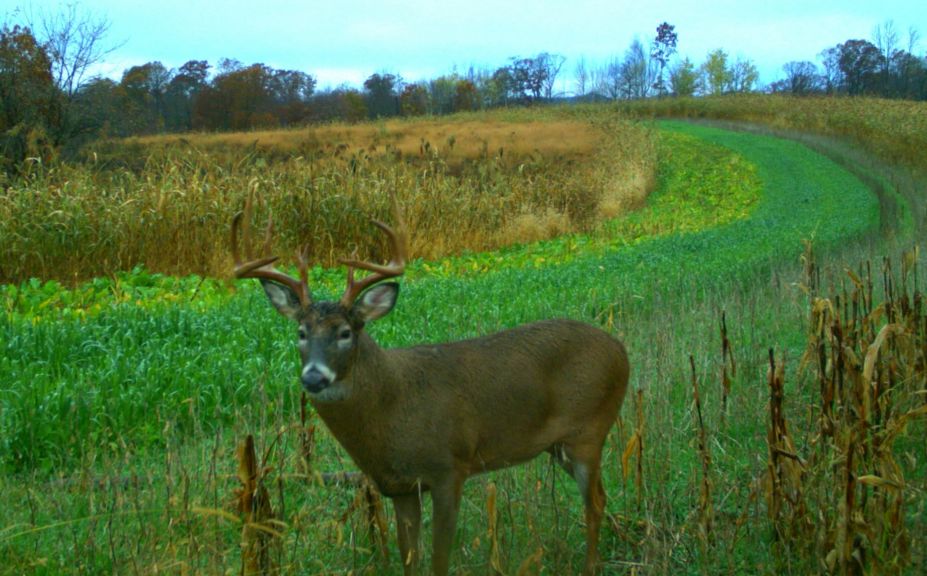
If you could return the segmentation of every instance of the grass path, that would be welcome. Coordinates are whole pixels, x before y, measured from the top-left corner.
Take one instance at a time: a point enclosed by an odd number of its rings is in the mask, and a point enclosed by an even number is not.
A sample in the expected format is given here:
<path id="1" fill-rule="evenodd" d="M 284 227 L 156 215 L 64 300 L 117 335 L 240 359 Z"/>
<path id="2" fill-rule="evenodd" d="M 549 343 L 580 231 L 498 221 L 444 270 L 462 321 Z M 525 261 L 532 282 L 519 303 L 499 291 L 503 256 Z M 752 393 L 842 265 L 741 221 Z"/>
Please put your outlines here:
<path id="1" fill-rule="evenodd" d="M 861 238 L 879 229 L 878 201 L 863 183 L 830 161 L 799 144 L 785 140 L 677 123 L 661 123 L 661 129 L 686 134 L 732 149 L 756 166 L 758 176 L 763 185 L 761 201 L 746 218 L 700 231 L 658 237 L 627 247 L 616 246 L 606 251 L 578 254 L 568 263 L 549 265 L 539 270 L 505 269 L 462 282 L 456 279 L 411 284 L 403 298 L 411 304 L 403 308 L 402 320 L 385 336 L 402 345 L 428 335 L 414 333 L 416 311 L 437 306 L 429 296 L 463 304 L 446 314 L 446 328 L 437 330 L 437 341 L 478 317 L 484 329 L 505 326 L 554 314 L 593 319 L 603 306 L 632 297 L 648 301 L 653 290 L 674 292 L 681 288 L 718 285 L 756 275 L 756 270 L 798 260 L 805 240 L 812 240 L 822 250 Z M 661 190 L 650 201 L 658 200 Z"/>

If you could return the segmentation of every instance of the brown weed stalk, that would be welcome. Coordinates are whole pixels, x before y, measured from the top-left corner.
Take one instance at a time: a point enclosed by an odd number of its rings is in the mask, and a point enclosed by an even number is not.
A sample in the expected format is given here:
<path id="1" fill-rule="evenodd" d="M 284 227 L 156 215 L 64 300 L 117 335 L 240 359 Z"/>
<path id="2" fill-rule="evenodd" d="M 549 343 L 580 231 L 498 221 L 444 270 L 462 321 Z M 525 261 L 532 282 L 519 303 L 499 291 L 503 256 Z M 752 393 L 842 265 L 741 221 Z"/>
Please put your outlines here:
<path id="1" fill-rule="evenodd" d="M 702 409 L 694 357 L 690 354 L 689 359 L 691 370 L 694 403 L 697 419 L 697 438 L 698 452 L 701 465 L 701 474 L 698 505 L 698 533 L 703 545 L 707 545 L 712 539 L 714 520 L 714 513 L 712 497 L 712 486 L 711 474 L 712 462 L 707 431 L 703 418 Z"/>
<path id="2" fill-rule="evenodd" d="M 497 491 L 495 483 L 490 482 L 487 486 L 486 491 L 486 508 L 488 520 L 487 535 L 490 545 L 490 551 L 489 564 L 494 574 L 503 574 L 504 572 L 502 568 L 498 535 Z"/>
<path id="3" fill-rule="evenodd" d="M 643 502 L 644 481 L 643 464 L 645 421 L 643 410 L 643 389 L 639 388 L 637 392 L 635 405 L 636 413 L 636 426 L 622 453 L 621 462 L 622 477 L 626 482 L 631 470 L 630 459 L 633 455 L 636 461 L 634 482 L 637 496 L 637 510 L 641 509 Z"/>
<path id="4" fill-rule="evenodd" d="M 365 476 L 359 491 L 360 498 L 362 499 L 369 539 L 376 543 L 381 555 L 385 558 L 388 554 L 389 529 L 383 501 L 379 491 L 369 478 Z"/>
<path id="5" fill-rule="evenodd" d="M 301 396 L 300 405 L 299 445 L 300 453 L 300 458 L 299 462 L 302 469 L 300 472 L 310 481 L 313 476 L 313 455 L 314 451 L 316 426 L 312 422 L 312 413 L 308 408 L 308 400 L 306 392 L 302 392 Z"/>
<path id="6" fill-rule="evenodd" d="M 768 456 L 765 489 L 768 515 L 773 527 L 775 540 L 786 549 L 794 542 L 801 542 L 808 527 L 804 488 L 804 464 L 799 456 L 785 418 L 784 399 L 784 362 L 776 364 L 774 352 L 770 348 L 769 353 L 768 384 L 770 396 L 767 435 Z"/>
<path id="7" fill-rule="evenodd" d="M 721 413 L 722 421 L 727 412 L 727 405 L 731 390 L 731 378 L 736 378 L 736 364 L 728 334 L 726 322 L 726 313 L 722 312 L 720 327 L 720 335 L 722 347 L 722 354 L 721 361 L 722 371 L 721 375 L 722 393 Z"/>
<path id="8" fill-rule="evenodd" d="M 811 298 L 811 328 L 801 368 L 816 367 L 819 396 L 816 434 L 809 440 L 807 465 L 803 474 L 787 468 L 801 464 L 785 427 L 779 395 L 783 394 L 777 377 L 771 376 L 770 484 L 771 488 L 770 514 L 779 534 L 787 519 L 792 541 L 806 543 L 802 552 L 813 559 L 819 569 L 838 574 L 879 573 L 902 574 L 910 561 L 910 536 L 905 514 L 907 484 L 898 458 L 901 449 L 895 444 L 903 437 L 910 421 L 927 414 L 919 389 L 927 376 L 927 318 L 924 313 L 923 296 L 916 287 L 909 293 L 909 278 L 916 264 L 916 253 L 904 255 L 900 282 L 887 258 L 881 264 L 883 299 L 878 305 L 874 300 L 871 264 L 846 273 L 850 283 L 832 298 Z M 796 490 L 816 496 L 813 507 L 810 499 L 803 504 Z"/>
<path id="9" fill-rule="evenodd" d="M 242 575 L 270 575 L 274 570 L 271 554 L 271 538 L 281 535 L 268 521 L 273 519 L 274 515 L 270 500 L 270 495 L 264 483 L 265 470 L 258 464 L 254 446 L 253 436 L 249 434 L 239 447 L 237 453 L 239 465 L 238 476 L 243 487 L 237 491 L 237 509 L 243 520 L 241 540 L 242 558 Z"/>

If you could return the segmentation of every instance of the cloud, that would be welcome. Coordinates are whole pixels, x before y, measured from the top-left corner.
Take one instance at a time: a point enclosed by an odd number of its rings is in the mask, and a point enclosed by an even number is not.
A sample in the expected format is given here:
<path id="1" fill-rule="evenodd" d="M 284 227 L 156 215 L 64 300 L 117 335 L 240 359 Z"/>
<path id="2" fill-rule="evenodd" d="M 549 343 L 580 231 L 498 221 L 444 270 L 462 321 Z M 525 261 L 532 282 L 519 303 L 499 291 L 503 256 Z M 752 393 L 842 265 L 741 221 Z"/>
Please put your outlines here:
<path id="1" fill-rule="evenodd" d="M 371 73 L 363 71 L 356 68 L 317 68 L 312 71 L 312 75 L 316 77 L 317 81 L 317 85 L 319 89 L 335 88 L 345 84 L 357 87 L 361 86 L 363 82 Z"/>

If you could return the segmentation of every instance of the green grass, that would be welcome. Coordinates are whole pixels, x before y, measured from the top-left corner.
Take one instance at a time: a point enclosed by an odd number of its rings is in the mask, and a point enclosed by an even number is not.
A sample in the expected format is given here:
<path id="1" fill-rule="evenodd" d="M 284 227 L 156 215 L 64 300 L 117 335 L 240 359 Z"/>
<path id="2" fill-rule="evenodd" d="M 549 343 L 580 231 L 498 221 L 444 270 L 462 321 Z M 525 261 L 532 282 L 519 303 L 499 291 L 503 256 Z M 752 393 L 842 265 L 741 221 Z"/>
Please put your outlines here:
<path id="1" fill-rule="evenodd" d="M 601 550 L 610 573 L 626 573 L 639 562 L 647 573 L 773 573 L 776 569 L 763 509 L 750 490 L 765 465 L 765 353 L 773 345 L 796 364 L 803 347 L 804 298 L 796 288 L 803 239 L 813 239 L 819 254 L 836 254 L 874 237 L 879 229 L 879 202 L 860 181 L 830 161 L 791 141 L 665 122 L 658 189 L 641 213 L 590 234 L 430 263 L 418 262 L 405 282 L 397 310 L 369 329 L 385 347 L 452 340 L 540 318 L 565 315 L 604 325 L 626 341 L 632 361 L 632 387 L 643 389 L 646 443 L 643 486 L 622 478 L 619 460 L 634 423 L 634 394 L 628 394 L 623 426 L 606 445 L 606 490 L 621 530 L 604 529 Z M 298 390 L 291 327 L 271 310 L 258 288 L 246 282 L 231 298 L 220 284 L 157 277 L 150 294 L 127 286 L 117 298 L 113 286 L 98 286 L 99 296 L 45 305 L 46 310 L 88 310 L 57 322 L 42 311 L 42 286 L 26 287 L 5 300 L 8 311 L 0 328 L 1 454 L 6 471 L 0 486 L 14 504 L 0 523 L 0 570 L 32 573 L 153 571 L 153 566 L 213 573 L 236 570 L 240 525 L 198 508 L 224 509 L 235 485 L 234 445 L 248 432 L 256 432 L 263 452 L 273 443 L 274 505 L 289 526 L 277 559 L 286 572 L 325 573 L 381 569 L 347 490 L 313 485 L 294 479 Z M 564 573 L 582 564 L 581 504 L 572 485 L 543 458 L 517 469 L 474 479 L 468 484 L 453 562 L 463 573 L 486 574 L 489 560 L 485 498 L 489 481 L 498 486 L 501 562 L 512 573 L 539 548 L 548 573 Z M 696 452 L 687 355 L 695 354 L 712 443 L 717 520 L 715 539 L 703 543 L 695 536 L 699 465 Z M 739 368 L 726 418 L 719 413 L 717 323 L 725 310 Z M 332 438 L 320 431 L 316 466 L 326 472 L 352 467 Z M 162 295 L 175 285 L 184 292 L 184 299 L 148 307 L 133 302 Z M 315 270 L 323 294 L 337 293 L 340 273 Z M 795 414 L 808 392 L 792 386 Z M 393 550 L 392 572 L 399 567 Z"/>
<path id="2" fill-rule="evenodd" d="M 651 99 L 619 103 L 617 108 L 630 116 L 640 118 L 682 118 L 737 130 L 751 130 L 799 141 L 837 162 L 879 192 L 886 225 L 914 226 L 921 235 L 927 222 L 927 196 L 923 192 L 927 184 L 927 156 L 921 152 L 927 147 L 927 103 L 923 102 L 857 97 L 799 97 L 780 95 L 746 94 L 715 97 Z M 896 195 L 903 196 L 906 214 L 895 214 L 898 204 L 891 197 Z"/>

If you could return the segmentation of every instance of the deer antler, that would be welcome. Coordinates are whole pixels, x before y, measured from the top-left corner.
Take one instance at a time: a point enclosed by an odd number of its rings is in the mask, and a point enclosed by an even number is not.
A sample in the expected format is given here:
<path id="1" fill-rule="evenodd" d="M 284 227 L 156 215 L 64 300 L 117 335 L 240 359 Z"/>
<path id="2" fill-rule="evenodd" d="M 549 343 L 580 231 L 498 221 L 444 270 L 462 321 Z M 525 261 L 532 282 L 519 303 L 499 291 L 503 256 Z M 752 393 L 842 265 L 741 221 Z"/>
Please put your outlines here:
<path id="1" fill-rule="evenodd" d="M 243 233 L 245 248 L 249 262 L 242 263 L 238 249 L 238 232 L 243 217 L 250 214 L 250 199 L 243 212 L 239 212 L 234 216 L 231 229 L 231 248 L 235 264 L 234 273 L 236 278 L 254 278 L 270 280 L 288 287 L 297 295 L 302 305 L 307 307 L 311 302 L 311 296 L 307 281 L 308 277 L 306 255 L 305 250 L 299 254 L 299 269 L 300 279 L 293 278 L 271 266 L 280 257 L 276 256 L 265 256 L 255 259 L 250 252 L 250 231 L 249 218 L 245 218 L 245 228 Z M 266 229 L 263 250 L 265 254 L 270 252 L 270 248 L 273 230 L 272 218 L 268 218 L 268 224 Z"/>
<path id="2" fill-rule="evenodd" d="M 372 285 L 386 279 L 401 276 L 404 272 L 407 255 L 407 232 L 395 195 L 391 194 L 392 206 L 397 230 L 380 221 L 372 220 L 372 223 L 386 234 L 390 242 L 392 255 L 389 264 L 383 265 L 352 259 L 341 259 L 340 262 L 348 266 L 346 289 L 340 300 L 340 304 L 346 308 L 351 306 L 359 294 Z M 355 269 L 360 269 L 372 272 L 373 273 L 355 282 Z"/>

